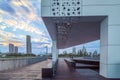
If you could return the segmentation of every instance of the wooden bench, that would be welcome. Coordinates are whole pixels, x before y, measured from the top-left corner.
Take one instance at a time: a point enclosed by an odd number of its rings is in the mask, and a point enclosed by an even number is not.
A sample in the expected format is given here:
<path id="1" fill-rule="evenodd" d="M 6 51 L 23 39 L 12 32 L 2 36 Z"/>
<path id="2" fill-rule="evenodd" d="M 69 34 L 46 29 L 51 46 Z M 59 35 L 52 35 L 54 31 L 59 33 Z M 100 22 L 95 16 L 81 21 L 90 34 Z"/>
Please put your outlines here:
<path id="1" fill-rule="evenodd" d="M 42 68 L 42 79 L 47 78 L 52 78 L 53 76 L 53 68 Z"/>
<path id="2" fill-rule="evenodd" d="M 55 64 L 49 68 L 42 68 L 42 79 L 46 79 L 54 77 L 55 73 L 56 74 L 57 69 L 58 59 Z"/>
<path id="3" fill-rule="evenodd" d="M 81 63 L 76 63 L 76 64 L 75 68 L 78 69 L 82 69 L 86 68 L 93 69 L 99 69 L 99 66 L 97 65 L 83 64 Z"/>
<path id="4" fill-rule="evenodd" d="M 82 59 L 73 59 L 76 63 L 80 63 L 93 65 L 98 65 L 99 67 L 99 61 L 94 60 Z"/>
<path id="5" fill-rule="evenodd" d="M 75 69 L 76 64 L 75 61 L 74 61 L 71 59 L 64 59 L 64 60 L 67 64 L 70 69 Z"/>
<path id="6" fill-rule="evenodd" d="M 72 59 L 74 60 L 76 64 L 75 68 L 80 69 L 84 68 L 95 69 L 99 69 L 99 61 L 94 60 L 82 59 Z"/>

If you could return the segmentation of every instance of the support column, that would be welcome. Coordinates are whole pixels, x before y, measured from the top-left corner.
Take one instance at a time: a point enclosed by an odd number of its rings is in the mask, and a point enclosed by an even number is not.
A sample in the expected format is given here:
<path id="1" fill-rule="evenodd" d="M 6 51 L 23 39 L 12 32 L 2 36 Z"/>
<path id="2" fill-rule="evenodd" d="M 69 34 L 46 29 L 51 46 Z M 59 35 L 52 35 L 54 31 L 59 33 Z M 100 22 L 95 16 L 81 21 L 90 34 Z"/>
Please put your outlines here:
<path id="1" fill-rule="evenodd" d="M 52 59 L 53 65 L 54 65 L 58 58 L 58 51 L 56 43 L 56 41 L 52 41 Z"/>
<path id="2" fill-rule="evenodd" d="M 53 77 L 55 75 L 57 67 L 57 62 L 56 64 L 58 57 L 58 51 L 56 41 L 53 40 L 52 43 L 52 61 L 53 73 Z"/>
<path id="3" fill-rule="evenodd" d="M 108 24 L 108 22 L 109 18 L 107 18 L 103 20 L 101 24 L 100 38 L 101 42 L 100 45 L 101 43 L 101 49 L 100 53 L 101 51 L 100 62 L 100 75 L 104 76 L 106 78 L 120 78 L 120 24 L 111 24 L 113 25 Z"/>

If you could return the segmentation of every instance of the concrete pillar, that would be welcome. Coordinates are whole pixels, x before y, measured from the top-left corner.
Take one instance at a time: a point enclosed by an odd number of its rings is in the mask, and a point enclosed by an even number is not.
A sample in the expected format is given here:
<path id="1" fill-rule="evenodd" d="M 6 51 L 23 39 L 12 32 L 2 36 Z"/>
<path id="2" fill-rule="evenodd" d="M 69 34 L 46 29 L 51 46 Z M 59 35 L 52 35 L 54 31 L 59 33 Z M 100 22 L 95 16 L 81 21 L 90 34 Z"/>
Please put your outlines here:
<path id="1" fill-rule="evenodd" d="M 101 75 L 107 78 L 120 78 L 120 24 L 110 24 L 107 22 L 111 21 L 109 19 L 109 17 L 105 19 L 101 22 L 101 29 L 100 33 L 101 32 L 100 36 L 101 44 L 101 49 L 100 64 L 100 75 Z"/>
<path id="2" fill-rule="evenodd" d="M 54 65 L 58 58 L 58 51 L 56 43 L 56 41 L 52 41 L 52 59 L 53 65 Z"/>
<path id="3" fill-rule="evenodd" d="M 58 52 L 56 41 L 52 41 L 52 60 L 53 72 L 53 77 L 55 75 L 56 71 L 56 64 L 55 64 L 58 58 L 58 54 L 59 50 Z"/>

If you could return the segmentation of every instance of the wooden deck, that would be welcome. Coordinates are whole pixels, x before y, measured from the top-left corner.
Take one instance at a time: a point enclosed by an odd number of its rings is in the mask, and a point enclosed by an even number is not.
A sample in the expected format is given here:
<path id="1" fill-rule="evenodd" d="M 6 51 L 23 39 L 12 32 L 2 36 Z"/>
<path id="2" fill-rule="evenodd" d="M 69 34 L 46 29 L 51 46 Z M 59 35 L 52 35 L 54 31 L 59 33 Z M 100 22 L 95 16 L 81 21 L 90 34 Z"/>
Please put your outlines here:
<path id="1" fill-rule="evenodd" d="M 44 79 L 42 80 L 120 80 L 120 79 L 109 79 L 103 78 L 103 77 L 99 75 L 99 70 L 86 68 L 84 69 L 80 69 L 74 68 L 76 69 L 72 68 L 72 70 L 68 64 L 67 66 L 67 64 L 64 60 L 64 58 L 59 58 L 58 63 L 57 70 L 57 74 L 55 75 L 56 76 L 51 79 L 50 78 Z M 81 65 L 83 65 L 82 63 Z"/>
<path id="2" fill-rule="evenodd" d="M 93 70 L 89 69 L 85 68 L 87 69 L 77 69 L 71 70 L 65 62 L 63 58 L 59 58 L 58 62 L 57 73 L 53 79 L 50 80 L 119 80 L 117 79 L 106 79 L 100 76 L 99 73 Z"/>
<path id="3" fill-rule="evenodd" d="M 11 71 L 4 71 L 0 72 L 0 80 L 42 80 L 41 73 L 42 68 L 47 68 L 51 67 L 52 62 L 49 58 L 48 60 L 43 61 L 30 65 L 24 67 Z"/>

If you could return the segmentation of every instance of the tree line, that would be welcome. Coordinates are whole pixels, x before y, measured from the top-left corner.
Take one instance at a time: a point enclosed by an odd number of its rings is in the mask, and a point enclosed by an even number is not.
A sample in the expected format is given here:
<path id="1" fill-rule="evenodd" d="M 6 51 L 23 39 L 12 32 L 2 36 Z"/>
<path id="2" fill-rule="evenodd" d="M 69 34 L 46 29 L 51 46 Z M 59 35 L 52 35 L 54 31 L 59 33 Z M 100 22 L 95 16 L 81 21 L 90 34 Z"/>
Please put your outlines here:
<path id="1" fill-rule="evenodd" d="M 91 56 L 96 57 L 101 55 L 96 51 L 96 50 L 92 52 L 87 52 L 86 48 L 85 47 L 84 45 L 83 48 L 78 50 L 77 52 L 75 46 L 72 50 L 72 53 L 68 53 L 67 51 L 63 51 L 63 53 L 58 55 L 60 56 L 58 57 L 81 57 L 86 56 L 93 57 Z"/>

